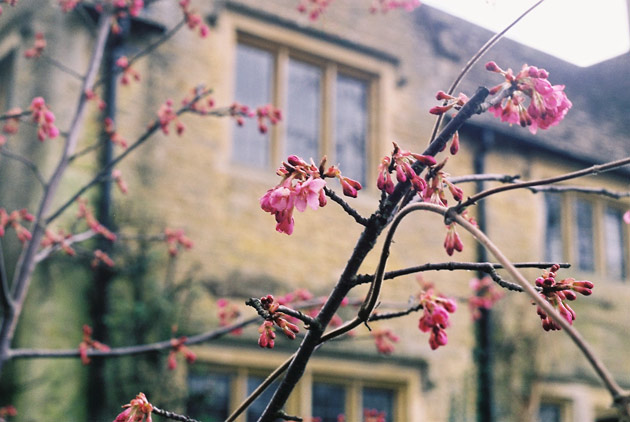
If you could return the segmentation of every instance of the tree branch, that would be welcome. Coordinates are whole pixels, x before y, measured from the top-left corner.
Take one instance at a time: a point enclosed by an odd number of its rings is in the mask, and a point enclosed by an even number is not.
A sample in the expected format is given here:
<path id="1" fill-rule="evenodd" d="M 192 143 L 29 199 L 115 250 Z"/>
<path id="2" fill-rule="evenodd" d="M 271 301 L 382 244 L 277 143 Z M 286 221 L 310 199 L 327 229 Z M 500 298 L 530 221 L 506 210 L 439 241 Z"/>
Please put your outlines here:
<path id="1" fill-rule="evenodd" d="M 459 212 L 469 206 L 484 198 L 498 193 L 516 189 L 529 188 L 535 186 L 545 185 L 555 183 L 566 180 L 574 179 L 588 175 L 595 175 L 622 167 L 626 165 L 630 164 L 630 157 L 626 158 L 599 165 L 595 165 L 588 168 L 558 176 L 524 182 L 515 183 L 511 185 L 504 185 L 486 190 L 472 196 L 457 206 L 457 211 Z"/>
<path id="2" fill-rule="evenodd" d="M 592 188 L 576 186 L 541 186 L 539 187 L 532 187 L 528 188 L 532 193 L 547 192 L 552 193 L 575 192 L 597 195 L 602 195 L 614 199 L 619 199 L 623 198 L 630 197 L 630 192 L 613 191 L 608 189 L 602 188 Z"/>
<path id="3" fill-rule="evenodd" d="M 344 209 L 344 211 L 352 217 L 353 217 L 356 222 L 365 227 L 368 223 L 368 219 L 362 216 L 355 210 L 342 198 L 338 195 L 331 189 L 324 187 L 325 194 Z"/>
<path id="4" fill-rule="evenodd" d="M 18 154 L 16 154 L 6 149 L 6 146 L 2 146 L 0 149 L 0 154 L 8 158 L 19 162 L 29 169 L 43 188 L 46 188 L 46 183 L 36 164 L 32 161 Z"/>

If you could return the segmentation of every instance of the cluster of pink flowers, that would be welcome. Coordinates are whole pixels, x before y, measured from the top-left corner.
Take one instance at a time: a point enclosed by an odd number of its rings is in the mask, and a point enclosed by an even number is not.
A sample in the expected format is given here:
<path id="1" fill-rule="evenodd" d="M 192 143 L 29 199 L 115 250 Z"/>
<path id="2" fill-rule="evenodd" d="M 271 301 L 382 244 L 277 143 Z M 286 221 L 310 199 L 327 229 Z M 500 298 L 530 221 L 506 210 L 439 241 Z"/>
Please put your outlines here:
<path id="1" fill-rule="evenodd" d="M 7 3 L 11 6 L 15 6 L 17 4 L 18 0 L 0 0 L 0 3 Z M 0 15 L 2 15 L 3 11 L 2 6 L 0 6 Z"/>
<path id="2" fill-rule="evenodd" d="M 23 244 L 32 238 L 30 231 L 25 228 L 21 223 L 34 221 L 34 216 L 29 213 L 26 209 L 15 210 L 8 214 L 4 208 L 0 208 L 0 237 L 4 236 L 7 227 L 12 228 L 16 233 L 18 240 Z"/>
<path id="3" fill-rule="evenodd" d="M 325 170 L 326 158 L 322 159 L 319 167 L 312 163 L 308 164 L 299 157 L 293 155 L 288 157 L 287 161 L 277 170 L 277 174 L 283 178 L 280 184 L 266 192 L 260 199 L 261 209 L 274 215 L 277 223 L 276 231 L 292 235 L 294 225 L 293 212 L 294 208 L 301 212 L 305 211 L 308 206 L 314 210 L 326 205 L 327 201 L 324 190 L 326 184 L 324 177 L 334 177 L 340 180 L 344 195 L 352 197 L 356 197 L 361 187 L 360 183 L 344 176 L 336 166 L 332 166 Z"/>
<path id="4" fill-rule="evenodd" d="M 25 50 L 24 55 L 27 58 L 33 58 L 40 57 L 47 44 L 43 33 L 38 31 L 35 35 L 35 39 L 34 44 L 30 49 Z"/>
<path id="5" fill-rule="evenodd" d="M 555 308 L 556 308 L 562 317 L 571 325 L 576 318 L 576 313 L 567 302 L 576 300 L 577 297 L 576 292 L 586 296 L 591 295 L 594 286 L 592 282 L 588 281 L 577 281 L 573 278 L 569 278 L 561 280 L 556 280 L 557 271 L 561 268 L 555 263 L 548 271 L 544 270 L 542 276 L 536 279 L 536 286 L 541 289 L 540 295 Z M 542 321 L 542 326 L 545 331 L 560 330 L 561 328 L 557 323 L 546 314 L 543 309 L 537 306 L 537 312 Z"/>
<path id="6" fill-rule="evenodd" d="M 298 326 L 287 320 L 287 316 L 283 313 L 278 311 L 279 304 L 271 294 L 260 298 L 261 303 L 263 308 L 269 312 L 269 318 L 260 326 L 259 330 L 260 336 L 258 342 L 259 346 L 263 348 L 274 348 L 276 335 L 275 334 L 274 325 L 280 328 L 285 335 L 290 339 L 295 339 L 296 335 L 299 331 Z"/>
<path id="7" fill-rule="evenodd" d="M 130 403 L 123 406 L 126 409 L 118 415 L 113 422 L 144 422 L 146 417 L 146 422 L 152 422 L 152 415 L 153 407 L 146 397 L 143 393 L 139 393 Z"/>
<path id="8" fill-rule="evenodd" d="M 6 406 L 0 407 L 0 422 L 5 422 L 7 417 L 13 417 L 17 415 L 17 409 L 12 405 L 8 405 Z M 1 7 L 0 9 L 0 15 L 1 13 Z"/>
<path id="9" fill-rule="evenodd" d="M 93 331 L 91 327 L 87 325 L 83 325 L 82 332 L 83 330 L 83 339 L 79 345 L 79 352 L 82 363 L 86 365 L 90 363 L 90 360 L 88 356 L 88 351 L 91 350 L 109 351 L 110 349 L 108 346 L 92 339 L 92 335 Z"/>
<path id="10" fill-rule="evenodd" d="M 130 65 L 129 60 L 126 56 L 121 56 L 115 61 L 116 66 L 122 70 L 121 83 L 128 86 L 132 79 L 136 81 L 140 81 L 140 74 Z"/>
<path id="11" fill-rule="evenodd" d="M 241 314 L 240 310 L 236 304 L 230 302 L 226 299 L 222 298 L 217 301 L 219 324 L 222 328 L 230 325 L 239 318 Z M 231 334 L 235 335 L 239 335 L 243 332 L 242 328 L 238 328 L 231 331 Z"/>
<path id="12" fill-rule="evenodd" d="M 502 290 L 498 289 L 490 277 L 485 277 L 481 279 L 473 278 L 469 284 L 473 292 L 468 301 L 469 307 L 472 313 L 473 320 L 478 320 L 481 316 L 481 309 L 491 309 L 496 302 L 502 298 L 505 294 Z"/>
<path id="13" fill-rule="evenodd" d="M 394 349 L 394 343 L 397 343 L 399 341 L 399 337 L 389 329 L 379 329 L 375 330 L 371 330 L 371 334 L 374 339 L 375 343 L 378 353 L 386 355 L 393 353 Z"/>
<path id="14" fill-rule="evenodd" d="M 128 147 L 128 143 L 126 139 L 116 131 L 114 121 L 109 117 L 104 118 L 104 128 L 105 132 L 109 137 L 110 141 L 114 144 L 119 146 L 125 149 Z"/>
<path id="15" fill-rule="evenodd" d="M 463 190 L 452 183 L 448 178 L 450 175 L 442 170 L 448 159 L 448 157 L 439 164 L 432 168 L 427 173 L 425 177 L 426 182 L 424 190 L 418 193 L 422 196 L 423 201 L 438 204 L 436 205 L 447 206 L 448 202 L 445 191 L 448 190 L 455 201 L 460 202 L 463 198 Z"/>
<path id="16" fill-rule="evenodd" d="M 183 336 L 177 339 L 171 339 L 171 350 L 169 353 L 167 361 L 167 366 L 169 370 L 173 370 L 176 368 L 177 364 L 176 356 L 179 354 L 183 355 L 187 363 L 191 364 L 195 362 L 196 358 L 196 354 L 186 346 L 187 337 Z"/>
<path id="17" fill-rule="evenodd" d="M 192 30 L 199 29 L 199 36 L 204 39 L 209 33 L 209 27 L 203 23 L 203 20 L 201 16 L 190 8 L 190 0 L 180 0 L 179 4 L 183 11 L 188 28 Z"/>
<path id="18" fill-rule="evenodd" d="M 40 245 L 44 248 L 49 247 L 53 247 L 57 246 L 64 251 L 67 255 L 72 256 L 76 255 L 76 252 L 70 245 L 67 241 L 71 236 L 70 234 L 66 234 L 63 230 L 60 230 L 56 233 L 49 229 L 45 229 L 45 233 Z"/>
<path id="19" fill-rule="evenodd" d="M 409 180 L 416 191 L 421 192 L 425 190 L 427 182 L 423 179 L 413 170 L 412 166 L 417 160 L 426 166 L 432 166 L 436 164 L 435 157 L 414 153 L 401 149 L 396 142 L 393 142 L 394 147 L 391 156 L 386 156 L 382 159 L 378 169 L 377 188 L 390 194 L 394 191 L 395 186 L 390 174 L 395 170 L 398 182 L 405 182 Z"/>
<path id="20" fill-rule="evenodd" d="M 332 0 L 300 0 L 297 9 L 300 13 L 308 14 L 310 20 L 313 21 L 317 20 L 325 10 L 332 2 Z"/>
<path id="21" fill-rule="evenodd" d="M 165 135 L 169 135 L 170 131 L 169 127 L 171 122 L 175 121 L 176 133 L 180 136 L 184 133 L 185 127 L 183 123 L 179 120 L 176 112 L 173 107 L 173 101 L 169 99 L 162 105 L 161 105 L 157 113 L 158 114 L 159 122 L 162 131 Z"/>
<path id="22" fill-rule="evenodd" d="M 623 219 L 626 224 L 630 224 L 630 210 L 628 211 L 626 211 L 623 216 Z"/>
<path id="23" fill-rule="evenodd" d="M 282 115 L 281 110 L 275 107 L 271 104 L 266 104 L 268 105 L 261 106 L 256 109 L 256 114 L 258 121 L 258 128 L 261 133 L 267 133 L 268 129 L 267 120 L 271 125 L 275 125 L 282 119 Z"/>
<path id="24" fill-rule="evenodd" d="M 39 140 L 43 142 L 46 138 L 53 139 L 59 135 L 59 129 L 54 125 L 55 119 L 55 115 L 50 111 L 42 97 L 37 97 L 33 99 L 29 108 L 32 114 L 32 121 L 38 126 L 37 135 Z"/>
<path id="25" fill-rule="evenodd" d="M 184 229 L 175 229 L 165 228 L 164 232 L 165 240 L 168 246 L 168 251 L 170 256 L 176 256 L 181 246 L 182 247 L 187 250 L 191 249 L 194 245 L 193 241 L 185 235 Z"/>
<path id="26" fill-rule="evenodd" d="M 409 13 L 422 4 L 419 0 L 373 0 L 370 9 L 370 13 L 375 13 L 380 10 L 383 14 L 387 12 L 394 9 L 403 9 Z"/>
<path id="27" fill-rule="evenodd" d="M 91 267 L 94 269 L 98 267 L 99 263 L 103 263 L 105 265 L 109 267 L 114 267 L 115 263 L 114 262 L 108 254 L 103 251 L 99 249 L 98 249 L 93 252 L 93 258 L 91 263 Z"/>
<path id="28" fill-rule="evenodd" d="M 454 313 L 457 307 L 455 301 L 444 297 L 440 295 L 435 295 L 433 286 L 427 286 L 425 290 L 419 294 L 419 301 L 423 308 L 423 314 L 419 321 L 419 329 L 423 332 L 430 332 L 429 344 L 432 350 L 436 349 L 447 344 L 448 338 L 445 329 L 450 325 L 449 318 L 449 313 Z"/>
<path id="29" fill-rule="evenodd" d="M 84 218 L 90 229 L 94 232 L 103 236 L 108 240 L 115 241 L 117 237 L 114 233 L 109 230 L 104 226 L 98 222 L 91 209 L 87 205 L 87 200 L 78 197 L 77 201 L 79 208 L 77 216 L 78 220 Z"/>
<path id="30" fill-rule="evenodd" d="M 557 125 L 565 116 L 572 105 L 564 91 L 564 85 L 552 85 L 548 80 L 548 72 L 533 66 L 524 65 L 521 71 L 515 75 L 511 69 L 503 70 L 494 62 L 490 62 L 485 65 L 487 70 L 501 74 L 505 77 L 505 82 L 494 87 L 490 91 L 491 95 L 506 90 L 511 90 L 508 96 L 499 103 L 491 107 L 489 111 L 506 123 L 519 124 L 523 127 L 529 127 L 530 132 L 534 134 L 540 129 L 547 129 L 551 126 Z M 529 107 L 525 104 L 529 97 Z"/>

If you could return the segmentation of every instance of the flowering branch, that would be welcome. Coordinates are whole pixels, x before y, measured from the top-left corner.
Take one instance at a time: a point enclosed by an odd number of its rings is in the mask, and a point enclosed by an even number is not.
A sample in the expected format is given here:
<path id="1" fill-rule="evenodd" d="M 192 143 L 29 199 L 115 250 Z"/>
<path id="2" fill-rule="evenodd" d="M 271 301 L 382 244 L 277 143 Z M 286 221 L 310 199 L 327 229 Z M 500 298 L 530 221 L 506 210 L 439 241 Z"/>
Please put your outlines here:
<path id="1" fill-rule="evenodd" d="M 541 4 L 545 0 L 540 0 L 530 7 L 501 31 L 492 36 L 472 57 L 466 64 L 446 92 L 448 95 L 452 95 L 455 91 L 459 84 L 470 70 L 483 56 L 489 50 L 514 26 L 521 20 Z M 443 118 L 443 114 L 437 117 L 433 128 L 431 137 L 429 139 L 429 145 L 435 138 L 439 127 Z"/>
<path id="2" fill-rule="evenodd" d="M 165 340 L 158 342 L 134 346 L 118 347 L 111 348 L 109 351 L 93 350 L 87 350 L 86 357 L 117 357 L 134 355 L 164 351 L 169 351 L 173 348 L 172 340 Z M 20 348 L 18 349 L 10 349 L 8 355 L 9 359 L 26 358 L 71 358 L 80 357 L 79 349 L 36 349 Z M 190 345 L 199 344 L 219 338 L 236 330 L 257 322 L 259 318 L 255 317 L 242 320 L 238 322 L 194 336 L 190 336 L 181 344 Z"/>
<path id="3" fill-rule="evenodd" d="M 84 93 L 92 88 L 100 65 L 110 29 L 110 11 L 106 9 L 100 15 L 99 19 L 97 36 L 84 81 L 81 88 L 81 92 L 71 125 L 63 149 L 62 156 L 45 190 L 36 215 L 33 233 L 31 239 L 23 250 L 17 265 L 11 293 L 15 301 L 13 307 L 9 309 L 3 320 L 0 330 L 0 371 L 7 358 L 11 341 L 13 337 L 35 266 L 35 256 L 41 240 L 44 234 L 44 216 L 48 213 L 62 177 L 69 163 L 69 158 L 75 149 L 78 142 L 79 132 L 85 116 L 87 99 Z"/>
<path id="4" fill-rule="evenodd" d="M 388 272 L 384 273 L 383 280 L 393 279 L 401 276 L 428 271 L 439 271 L 443 270 L 452 271 L 458 270 L 473 271 L 480 271 L 488 274 L 502 287 L 515 291 L 523 291 L 521 287 L 513 283 L 508 282 L 504 280 L 496 273 L 496 269 L 501 269 L 504 267 L 500 264 L 487 262 L 478 263 L 468 262 L 448 262 L 444 263 L 431 263 Z M 559 264 L 548 262 L 521 262 L 513 265 L 518 268 L 534 268 L 545 269 L 549 268 L 553 265 L 558 265 L 562 268 L 569 268 L 571 264 L 565 263 Z M 365 275 L 359 275 L 355 278 L 356 285 L 364 284 L 372 282 L 374 275 L 363 274 Z"/>
<path id="5" fill-rule="evenodd" d="M 82 187 L 63 204 L 46 219 L 46 224 L 48 224 L 57 218 L 78 198 L 82 195 L 90 188 L 95 185 L 100 181 L 108 177 L 110 170 L 137 148 L 147 141 L 154 133 L 161 129 L 161 123 L 157 121 L 150 125 L 147 129 L 137 140 L 118 156 L 112 160 L 105 166 L 101 170 L 96 176 Z M 209 89 L 197 93 L 193 99 L 174 113 L 178 116 L 194 109 L 196 102 L 210 94 L 212 91 Z M 229 115 L 229 108 L 224 108 L 210 111 L 205 115 L 214 116 L 224 116 Z"/>
<path id="6" fill-rule="evenodd" d="M 464 209 L 482 199 L 495 194 L 506 191 L 556 183 L 561 181 L 573 179 L 592 174 L 594 175 L 616 169 L 624 166 L 630 164 L 630 157 L 599 165 L 595 165 L 581 170 L 553 177 L 523 182 L 515 183 L 511 185 L 504 185 L 486 190 L 472 196 L 457 206 L 458 212 Z"/>

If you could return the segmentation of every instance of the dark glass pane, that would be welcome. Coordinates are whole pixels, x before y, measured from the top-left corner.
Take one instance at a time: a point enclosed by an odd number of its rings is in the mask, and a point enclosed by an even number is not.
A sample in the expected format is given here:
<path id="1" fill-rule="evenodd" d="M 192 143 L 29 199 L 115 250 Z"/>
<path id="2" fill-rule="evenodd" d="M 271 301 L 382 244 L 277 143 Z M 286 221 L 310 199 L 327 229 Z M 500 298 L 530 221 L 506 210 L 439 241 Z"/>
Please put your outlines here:
<path id="1" fill-rule="evenodd" d="M 562 422 L 562 409 L 561 405 L 556 404 L 542 403 L 540 406 L 538 416 L 538 422 Z"/>
<path id="2" fill-rule="evenodd" d="M 336 85 L 335 138 L 335 162 L 340 164 L 340 169 L 343 175 L 354 179 L 365 185 L 366 177 L 367 144 L 368 122 L 368 84 L 363 80 L 339 74 L 337 78 Z"/>
<path id="3" fill-rule="evenodd" d="M 577 246 L 577 262 L 579 270 L 594 271 L 594 255 L 593 216 L 593 212 L 591 203 L 585 200 L 577 199 L 575 205 L 575 230 Z"/>
<path id="4" fill-rule="evenodd" d="M 275 381 L 251 404 L 247 411 L 246 422 L 253 422 L 257 421 L 271 399 L 279 383 L 278 381 Z M 247 393 L 250 394 L 264 381 L 264 377 L 248 377 L 247 382 Z M 283 421 L 280 419 L 276 419 L 277 422 Z"/>
<path id="5" fill-rule="evenodd" d="M 11 72 L 13 68 L 13 52 L 4 57 L 0 58 L 0 114 L 4 114 L 9 107 L 9 90 L 12 82 L 11 79 Z"/>
<path id="6" fill-rule="evenodd" d="M 621 280 L 625 278 L 626 274 L 626 265 L 625 260 L 626 254 L 624 232 L 624 228 L 622 218 L 622 212 L 611 208 L 607 208 L 604 215 L 604 230 L 605 240 L 606 270 L 607 274 L 612 278 Z"/>
<path id="7" fill-rule="evenodd" d="M 558 263 L 563 260 L 563 251 L 562 228 L 561 222 L 562 204 L 562 197 L 558 195 L 549 194 L 551 195 L 545 195 L 546 214 L 545 237 L 545 255 L 544 260 L 551 262 Z"/>
<path id="8" fill-rule="evenodd" d="M 253 108 L 270 103 L 272 96 L 272 81 L 274 65 L 274 58 L 271 52 L 249 46 L 241 44 L 237 46 L 236 60 L 236 84 L 235 101 Z M 269 167 L 270 134 L 260 134 L 255 119 L 245 119 L 245 126 L 234 128 L 234 141 L 232 145 L 232 157 L 234 161 L 260 168 Z"/>
<path id="9" fill-rule="evenodd" d="M 231 378 L 230 375 L 210 372 L 204 373 L 196 373 L 188 375 L 188 394 L 187 415 L 195 419 L 207 422 L 223 422 L 229 415 L 230 383 Z"/>
<path id="10" fill-rule="evenodd" d="M 324 383 L 313 383 L 312 390 L 312 416 L 321 418 L 321 422 L 338 422 L 338 416 L 345 413 L 345 387 L 339 385 Z"/>
<path id="11" fill-rule="evenodd" d="M 379 413 L 384 413 L 385 417 L 384 422 L 393 422 L 395 418 L 394 411 L 395 397 L 395 393 L 392 389 L 376 388 L 369 388 L 367 387 L 363 389 L 363 394 L 362 398 L 363 402 L 363 411 L 375 411 Z"/>
<path id="12" fill-rule="evenodd" d="M 306 63 L 291 59 L 288 66 L 288 93 L 286 115 L 286 128 L 285 157 L 289 155 L 297 155 L 307 162 L 312 158 L 316 164 L 321 159 L 319 147 L 321 96 L 321 83 L 322 73 L 320 68 Z"/>

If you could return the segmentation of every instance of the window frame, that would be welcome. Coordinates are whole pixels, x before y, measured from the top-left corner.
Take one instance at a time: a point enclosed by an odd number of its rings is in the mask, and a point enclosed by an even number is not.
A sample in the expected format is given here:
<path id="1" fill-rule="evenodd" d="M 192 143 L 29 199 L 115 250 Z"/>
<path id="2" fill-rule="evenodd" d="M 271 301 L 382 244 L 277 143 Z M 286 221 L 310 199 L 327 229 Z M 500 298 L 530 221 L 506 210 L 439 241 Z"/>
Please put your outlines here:
<path id="1" fill-rule="evenodd" d="M 575 262 L 577 258 L 577 240 L 575 208 L 578 200 L 586 201 L 590 204 L 592 212 L 593 238 L 593 253 L 594 267 L 593 271 L 583 270 L 576 265 L 571 270 L 588 277 L 602 277 L 609 282 L 614 282 L 621 285 L 628 285 L 630 281 L 630 226 L 622 222 L 623 237 L 622 241 L 624 246 L 623 256 L 624 260 L 625 273 L 623 278 L 614 277 L 607 269 L 606 247 L 607 247 L 604 218 L 607 209 L 612 209 L 623 214 L 627 208 L 623 203 L 609 199 L 576 193 L 544 193 L 543 198 L 543 208 L 545 212 L 542 216 L 544 228 L 543 245 L 541 249 L 543 255 L 542 260 L 549 260 L 546 256 L 547 212 L 547 206 L 544 195 L 552 195 L 561 197 L 560 204 L 560 227 L 562 234 L 562 241 L 564 246 L 562 249 L 563 259 L 569 262 Z"/>
<path id="2" fill-rule="evenodd" d="M 395 70 L 398 64 L 379 57 L 373 53 L 367 53 L 358 48 L 349 47 L 346 43 L 339 43 L 315 36 L 278 23 L 273 23 L 227 9 L 224 22 L 231 27 L 233 52 L 240 43 L 270 51 L 275 55 L 276 70 L 274 79 L 275 93 L 271 96 L 275 106 L 283 110 L 285 105 L 288 61 L 289 57 L 322 67 L 324 71 L 322 82 L 322 104 L 330 104 L 335 99 L 334 83 L 330 82 L 337 72 L 355 78 L 365 80 L 367 87 L 367 131 L 365 151 L 365 178 L 368 189 L 375 187 L 372 181 L 376 179 L 378 158 L 389 153 L 390 143 L 383 141 L 393 138 L 389 135 L 391 131 L 390 106 L 392 91 L 395 86 Z M 326 106 L 321 109 L 328 117 L 322 117 L 319 147 L 323 155 L 327 155 L 329 164 L 335 164 L 334 136 L 331 132 L 334 128 L 334 113 L 326 111 Z M 284 124 L 282 120 L 278 125 L 269 128 L 270 140 L 271 169 L 275 169 L 284 159 Z M 231 125 L 229 137 L 231 143 L 234 138 L 233 130 L 239 130 Z M 230 92 L 235 92 L 236 80 L 232 74 L 232 86 Z M 234 163 L 242 174 L 245 166 Z M 252 169 L 258 178 L 262 169 Z M 236 62 L 234 57 L 233 63 L 235 68 Z M 312 157 L 316 160 L 322 157 Z"/>
<path id="3" fill-rule="evenodd" d="M 313 357 L 302 378 L 289 398 L 285 408 L 288 413 L 309 416 L 312 409 L 312 386 L 314 382 L 323 382 L 340 385 L 346 387 L 346 420 L 361 420 L 362 410 L 362 389 L 367 386 L 394 390 L 395 422 L 417 422 L 424 420 L 417 399 L 421 396 L 420 373 L 413 371 L 408 368 L 389 363 L 382 363 L 370 366 L 367 372 L 365 361 L 331 358 Z M 249 376 L 265 377 L 288 357 L 288 354 L 275 352 L 263 352 L 242 347 L 213 345 L 201 348 L 197 351 L 197 361 L 194 370 L 198 371 L 199 365 L 207 366 L 209 372 L 215 372 L 231 374 L 230 397 L 231 411 L 247 397 L 247 381 Z M 245 413 L 235 421 L 246 422 Z"/>

